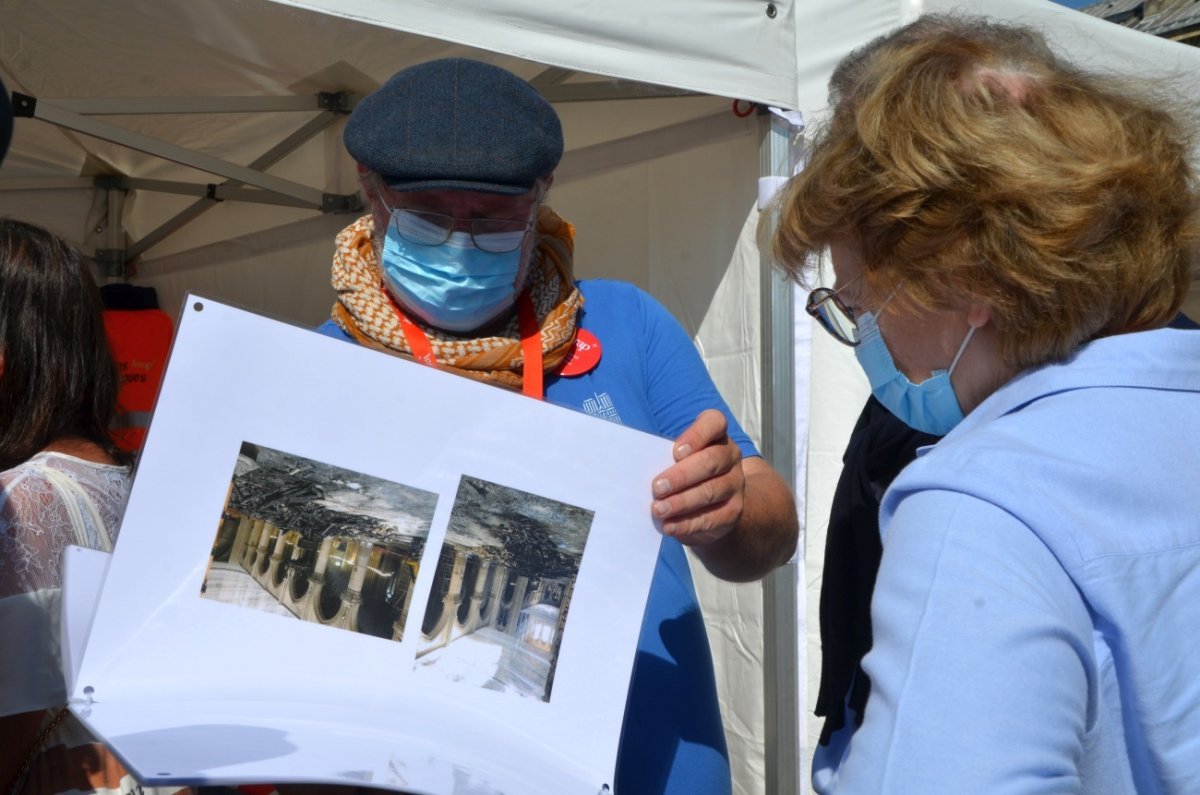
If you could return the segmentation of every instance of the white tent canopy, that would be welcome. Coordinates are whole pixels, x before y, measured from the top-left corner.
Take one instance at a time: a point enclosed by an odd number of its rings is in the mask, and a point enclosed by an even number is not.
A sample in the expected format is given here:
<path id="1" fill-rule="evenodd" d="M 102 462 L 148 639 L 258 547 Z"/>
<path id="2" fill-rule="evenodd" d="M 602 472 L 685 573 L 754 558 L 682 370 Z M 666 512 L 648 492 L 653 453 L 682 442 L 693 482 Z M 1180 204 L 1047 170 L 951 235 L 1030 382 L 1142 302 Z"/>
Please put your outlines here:
<path id="1" fill-rule="evenodd" d="M 754 236 L 758 177 L 787 172 L 787 129 L 765 114 L 735 115 L 733 99 L 800 109 L 810 119 L 820 115 L 830 69 L 852 48 L 928 10 L 962 9 L 1034 24 L 1088 65 L 1118 71 L 1196 74 L 1200 51 L 1156 39 L 1038 0 L 988 0 L 957 4 L 941 0 L 774 0 L 576 0 L 546 5 L 524 0 L 470 0 L 449 4 L 420 0 L 122 0 L 0 0 L 0 74 L 9 89 L 36 99 L 31 118 L 18 119 L 13 147 L 0 173 L 0 213 L 42 224 L 120 268 L 127 261 L 132 282 L 155 287 L 169 313 L 189 290 L 309 326 L 326 318 L 334 297 L 328 285 L 332 236 L 354 217 L 355 172 L 339 141 L 344 112 L 362 95 L 408 64 L 449 55 L 467 55 L 500 64 L 533 81 L 558 106 L 568 147 L 549 201 L 578 228 L 577 275 L 622 277 L 656 294 L 693 335 L 732 407 L 782 472 L 795 472 L 807 521 L 807 562 L 787 568 L 762 586 L 719 584 L 696 570 L 715 654 L 738 793 L 796 792 L 807 777 L 800 747 L 812 733 L 794 702 L 815 686 L 817 652 L 815 612 L 825 520 L 845 441 L 866 391 L 852 358 L 799 321 L 794 335 L 789 292 L 765 278 Z M 231 388 L 254 388 L 252 374 L 231 374 Z"/>

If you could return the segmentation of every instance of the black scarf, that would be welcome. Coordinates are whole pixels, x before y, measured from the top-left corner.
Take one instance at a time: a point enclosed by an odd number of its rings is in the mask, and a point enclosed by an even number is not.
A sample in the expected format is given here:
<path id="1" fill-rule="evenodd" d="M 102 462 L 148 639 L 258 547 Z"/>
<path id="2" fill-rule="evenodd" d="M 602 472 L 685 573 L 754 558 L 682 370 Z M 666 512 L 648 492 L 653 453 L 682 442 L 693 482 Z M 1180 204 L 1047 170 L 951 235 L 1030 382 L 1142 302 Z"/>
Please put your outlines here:
<path id="1" fill-rule="evenodd" d="M 847 702 L 855 713 L 856 723 L 861 725 L 871 683 L 860 665 L 871 644 L 870 603 L 882 552 L 878 522 L 879 501 L 889 484 L 914 457 L 917 448 L 935 443 L 940 438 L 909 428 L 871 396 L 860 415 L 843 458 L 844 467 L 834 494 L 827 536 L 820 600 L 820 633 L 822 645 L 822 673 L 815 713 L 826 718 L 819 742 L 827 746 L 833 733 L 844 727 L 844 706 Z"/>

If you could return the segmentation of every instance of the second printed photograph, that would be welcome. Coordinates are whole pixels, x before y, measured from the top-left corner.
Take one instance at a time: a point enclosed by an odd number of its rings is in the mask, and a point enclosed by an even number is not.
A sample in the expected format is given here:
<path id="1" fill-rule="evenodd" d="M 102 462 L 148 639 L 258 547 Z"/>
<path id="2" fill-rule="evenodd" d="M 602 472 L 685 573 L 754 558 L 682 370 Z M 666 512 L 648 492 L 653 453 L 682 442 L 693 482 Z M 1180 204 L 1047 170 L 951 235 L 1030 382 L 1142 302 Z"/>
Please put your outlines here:
<path id="1" fill-rule="evenodd" d="M 419 674 L 549 702 L 569 605 L 594 514 L 585 509 L 470 476 L 461 477 L 423 622 L 416 667 Z"/>

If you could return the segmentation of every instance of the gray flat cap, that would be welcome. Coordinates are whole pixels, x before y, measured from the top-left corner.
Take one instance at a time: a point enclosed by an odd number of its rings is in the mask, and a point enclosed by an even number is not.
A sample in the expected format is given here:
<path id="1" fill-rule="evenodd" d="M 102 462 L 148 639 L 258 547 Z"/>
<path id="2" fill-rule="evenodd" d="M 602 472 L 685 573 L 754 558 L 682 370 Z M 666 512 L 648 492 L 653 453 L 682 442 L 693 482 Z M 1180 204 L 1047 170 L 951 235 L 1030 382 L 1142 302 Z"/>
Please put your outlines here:
<path id="1" fill-rule="evenodd" d="M 343 133 L 347 150 L 356 161 L 380 175 L 391 189 L 405 191 L 450 189 L 514 195 L 529 191 L 538 179 L 550 175 L 563 155 L 562 127 L 554 109 L 529 83 L 504 69 L 471 59 L 451 58 L 422 63 L 402 70 L 355 106 Z"/>

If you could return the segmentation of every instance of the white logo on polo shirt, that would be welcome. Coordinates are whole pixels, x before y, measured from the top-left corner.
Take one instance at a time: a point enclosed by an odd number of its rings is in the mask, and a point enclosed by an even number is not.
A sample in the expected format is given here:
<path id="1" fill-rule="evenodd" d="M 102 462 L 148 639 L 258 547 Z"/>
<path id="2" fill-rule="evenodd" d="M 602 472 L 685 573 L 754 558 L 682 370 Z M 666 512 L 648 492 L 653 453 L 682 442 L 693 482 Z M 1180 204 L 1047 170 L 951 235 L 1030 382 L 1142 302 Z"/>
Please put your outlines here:
<path id="1" fill-rule="evenodd" d="M 602 418 L 618 424 L 623 424 L 620 416 L 615 408 L 611 397 L 606 393 L 594 393 L 594 397 L 584 400 L 582 407 L 584 412 L 590 415 Z"/>

